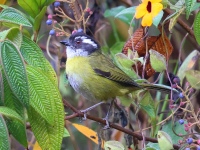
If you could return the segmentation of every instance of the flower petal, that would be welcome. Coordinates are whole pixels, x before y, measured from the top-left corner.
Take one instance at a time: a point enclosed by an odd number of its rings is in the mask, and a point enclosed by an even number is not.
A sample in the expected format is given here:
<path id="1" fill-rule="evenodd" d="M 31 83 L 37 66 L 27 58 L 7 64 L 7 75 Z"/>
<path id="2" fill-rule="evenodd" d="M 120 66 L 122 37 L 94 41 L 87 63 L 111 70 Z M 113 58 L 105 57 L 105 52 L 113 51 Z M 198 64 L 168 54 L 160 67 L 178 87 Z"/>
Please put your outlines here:
<path id="1" fill-rule="evenodd" d="M 152 3 L 152 8 L 151 13 L 153 17 L 157 16 L 159 12 L 163 9 L 163 5 L 160 3 Z"/>
<path id="2" fill-rule="evenodd" d="M 159 3 L 163 0 L 149 0 L 150 2 L 155 3 Z"/>
<path id="3" fill-rule="evenodd" d="M 153 21 L 153 17 L 152 17 L 151 13 L 146 13 L 148 14 L 145 14 L 143 18 L 141 23 L 143 27 L 144 26 L 151 26 Z"/>
<path id="4" fill-rule="evenodd" d="M 146 5 L 143 3 L 141 4 L 137 7 L 136 8 L 135 18 L 138 19 L 142 17 L 147 13 L 148 13 L 147 8 L 146 10 L 147 5 Z"/>

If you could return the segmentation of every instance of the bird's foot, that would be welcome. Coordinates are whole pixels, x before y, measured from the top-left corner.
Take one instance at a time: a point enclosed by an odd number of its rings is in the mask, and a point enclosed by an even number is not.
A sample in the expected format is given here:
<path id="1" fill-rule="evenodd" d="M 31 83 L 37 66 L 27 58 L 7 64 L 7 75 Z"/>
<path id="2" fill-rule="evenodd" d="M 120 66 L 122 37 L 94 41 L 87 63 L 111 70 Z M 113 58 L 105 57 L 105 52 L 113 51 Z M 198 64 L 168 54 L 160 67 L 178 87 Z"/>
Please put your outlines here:
<path id="1" fill-rule="evenodd" d="M 102 119 L 106 121 L 106 125 L 102 128 L 105 130 L 110 128 L 109 119 L 108 115 L 106 115 L 106 117 Z"/>
<path id="2" fill-rule="evenodd" d="M 80 110 L 81 113 L 83 113 L 83 117 L 81 117 L 81 120 L 85 121 L 87 118 L 87 114 L 88 110 L 86 109 L 84 110 Z"/>
<path id="3" fill-rule="evenodd" d="M 82 110 L 79 111 L 85 115 L 81 118 L 84 122 L 87 118 L 87 112 L 88 112 L 93 109 L 102 104 L 106 102 L 100 102 L 86 109 Z"/>

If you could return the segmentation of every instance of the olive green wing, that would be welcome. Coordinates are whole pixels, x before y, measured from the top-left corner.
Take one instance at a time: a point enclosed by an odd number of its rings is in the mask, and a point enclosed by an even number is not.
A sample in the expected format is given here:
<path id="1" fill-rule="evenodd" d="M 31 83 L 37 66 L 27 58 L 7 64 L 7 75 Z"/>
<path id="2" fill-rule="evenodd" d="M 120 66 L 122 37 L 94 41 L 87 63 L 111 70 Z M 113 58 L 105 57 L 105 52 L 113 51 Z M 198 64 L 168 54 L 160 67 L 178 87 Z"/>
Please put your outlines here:
<path id="1" fill-rule="evenodd" d="M 112 60 L 99 52 L 94 52 L 94 53 L 90 55 L 90 64 L 95 72 L 97 74 L 104 77 L 119 83 L 119 84 L 123 84 L 124 86 L 128 86 L 141 87 L 135 82 L 126 74 L 112 62 Z"/>

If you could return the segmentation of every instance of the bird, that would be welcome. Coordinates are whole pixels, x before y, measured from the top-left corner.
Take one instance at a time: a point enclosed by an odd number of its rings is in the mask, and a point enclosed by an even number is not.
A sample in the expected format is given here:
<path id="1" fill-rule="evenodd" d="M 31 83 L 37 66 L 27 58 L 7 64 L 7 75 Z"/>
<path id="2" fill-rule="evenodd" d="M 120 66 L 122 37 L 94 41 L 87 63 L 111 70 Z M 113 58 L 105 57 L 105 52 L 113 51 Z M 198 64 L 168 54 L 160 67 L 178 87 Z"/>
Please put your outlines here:
<path id="1" fill-rule="evenodd" d="M 102 54 L 100 45 L 95 39 L 81 31 L 72 33 L 68 40 L 62 41 L 60 43 L 66 46 L 67 61 L 66 62 L 66 73 L 70 84 L 75 91 L 80 94 L 87 99 L 97 102 L 100 102 L 114 99 L 118 96 L 123 96 L 135 91 L 143 89 L 149 89 L 165 91 L 169 93 L 171 92 L 172 88 L 170 87 L 167 88 L 158 86 L 148 83 L 138 83 L 136 82 L 117 66 L 114 63 L 108 56 Z M 178 92 L 174 88 L 173 91 Z"/>

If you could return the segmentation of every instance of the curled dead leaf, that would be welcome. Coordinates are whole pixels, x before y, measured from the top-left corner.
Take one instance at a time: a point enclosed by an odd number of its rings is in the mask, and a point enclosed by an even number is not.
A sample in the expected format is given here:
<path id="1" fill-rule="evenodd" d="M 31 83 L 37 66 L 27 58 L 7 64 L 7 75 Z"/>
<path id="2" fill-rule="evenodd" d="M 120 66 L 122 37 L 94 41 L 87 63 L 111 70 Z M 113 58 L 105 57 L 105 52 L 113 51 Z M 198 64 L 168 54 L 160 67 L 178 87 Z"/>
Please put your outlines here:
<path id="1" fill-rule="evenodd" d="M 148 36 L 146 37 L 148 50 L 152 49 L 156 51 L 165 56 L 166 60 L 168 61 L 171 54 L 173 50 L 173 48 L 168 38 L 164 32 L 163 35 L 161 34 L 158 36 Z M 138 52 L 139 57 L 145 57 L 146 51 L 146 46 L 144 38 L 145 38 L 144 28 L 138 28 L 134 33 L 132 37 L 127 41 L 123 48 L 122 52 L 125 54 L 127 54 L 129 48 L 130 49 Z M 146 63 L 145 71 L 144 76 L 147 79 L 155 74 L 155 70 L 152 67 L 150 63 L 150 59 L 148 56 Z M 137 72 L 138 72 L 138 75 L 142 76 L 143 68 L 143 63 L 142 65 L 139 61 L 137 64 L 138 65 L 133 65 L 133 69 Z M 160 26 L 159 31 L 160 29 L 160 33 L 162 33 L 161 28 Z"/>

